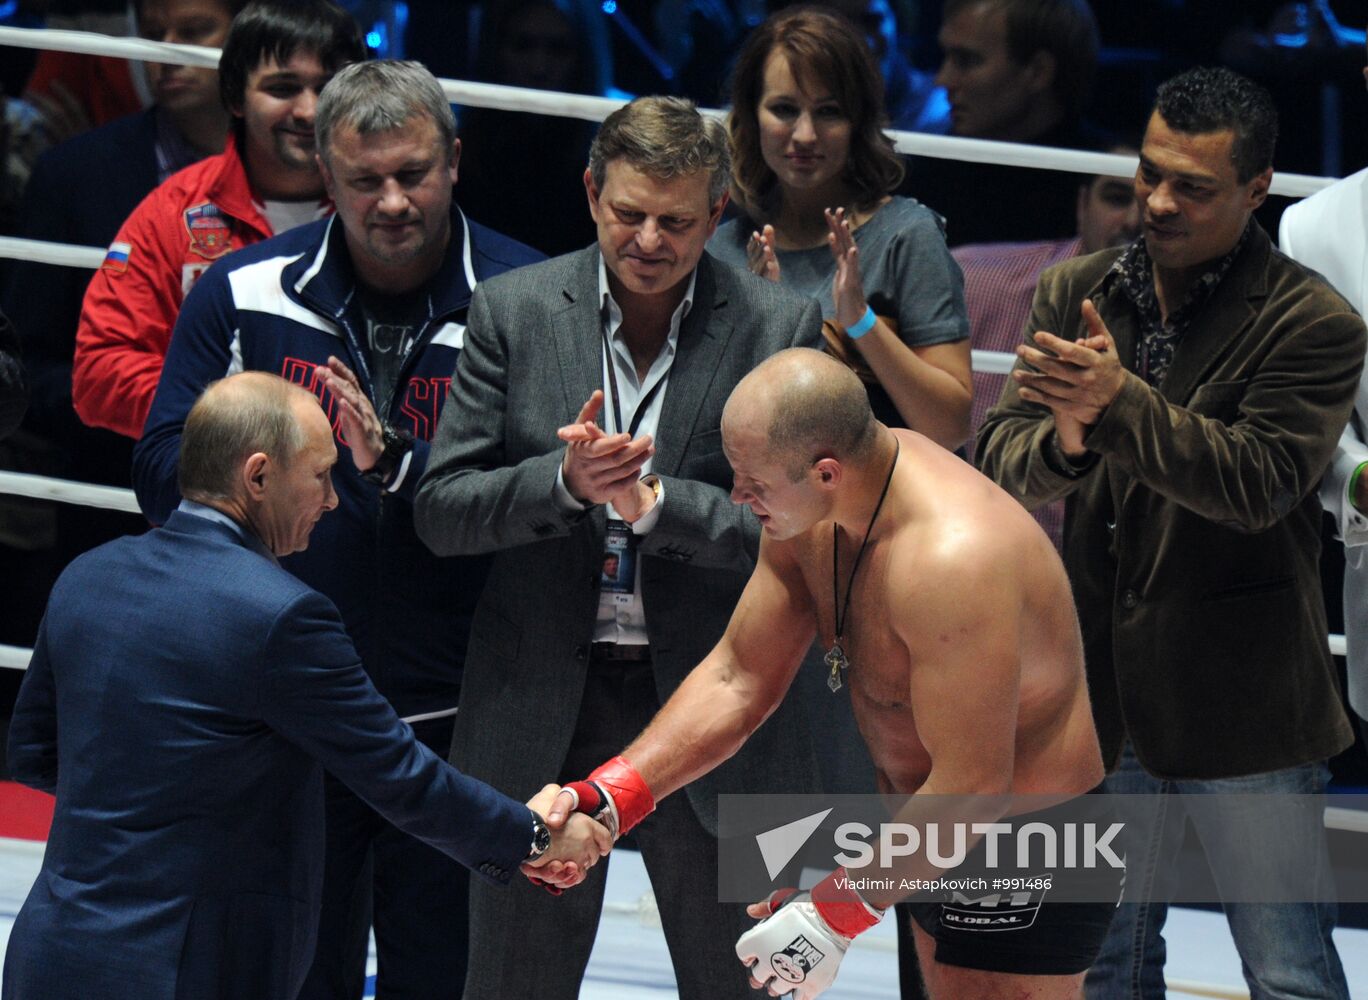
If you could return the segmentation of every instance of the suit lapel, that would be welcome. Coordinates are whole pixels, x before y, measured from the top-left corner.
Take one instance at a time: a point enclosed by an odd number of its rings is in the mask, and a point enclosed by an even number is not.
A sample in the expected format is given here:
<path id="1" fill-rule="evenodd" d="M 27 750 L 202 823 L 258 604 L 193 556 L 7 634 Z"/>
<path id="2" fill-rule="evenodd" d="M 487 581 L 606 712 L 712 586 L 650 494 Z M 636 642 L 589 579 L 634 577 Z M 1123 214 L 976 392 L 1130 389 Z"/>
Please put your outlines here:
<path id="1" fill-rule="evenodd" d="M 672 476 L 677 472 L 703 403 L 716 378 L 723 354 L 732 332 L 732 311 L 725 296 L 719 291 L 709 259 L 705 254 L 699 263 L 692 308 L 683 322 L 656 433 L 656 452 L 651 468 L 658 473 Z"/>
<path id="2" fill-rule="evenodd" d="M 1134 371 L 1139 331 L 1136 311 L 1118 280 L 1109 280 L 1110 271 L 1087 297 L 1092 300 L 1113 338 L 1121 364 L 1129 371 Z M 1133 482 L 1117 463 L 1109 462 L 1107 468 L 1114 508 L 1119 510 L 1125 499 L 1127 491 Z M 1080 336 L 1087 336 L 1087 328 L 1080 315 L 1074 318 Z"/>
<path id="3" fill-rule="evenodd" d="M 1235 262 L 1179 343 L 1160 393 L 1167 400 L 1182 406 L 1204 381 L 1209 370 L 1241 335 L 1256 314 L 1255 302 L 1266 298 L 1264 277 L 1271 244 L 1261 228 L 1252 235 L 1243 257 Z M 1126 318 L 1113 327 L 1109 323 L 1123 366 L 1134 372 L 1138 331 L 1133 307 L 1127 305 L 1119 311 Z M 1137 483 L 1114 463 L 1109 463 L 1111 488 L 1115 509 L 1119 512 Z M 1124 298 L 1124 293 L 1117 287 L 1113 293 Z"/>
<path id="4" fill-rule="evenodd" d="M 1210 369 L 1229 349 L 1256 315 L 1255 301 L 1266 298 L 1264 279 L 1271 243 L 1262 229 L 1256 229 L 1240 258 L 1236 260 L 1177 345 L 1172 364 L 1161 389 L 1162 395 L 1171 402 L 1183 405 L 1205 380 Z"/>
<path id="5" fill-rule="evenodd" d="M 593 392 L 602 387 L 602 329 L 598 285 L 598 251 L 596 246 L 582 251 L 572 278 L 561 290 L 563 307 L 554 314 L 553 338 L 561 372 L 567 417 L 565 422 L 572 421 Z"/>

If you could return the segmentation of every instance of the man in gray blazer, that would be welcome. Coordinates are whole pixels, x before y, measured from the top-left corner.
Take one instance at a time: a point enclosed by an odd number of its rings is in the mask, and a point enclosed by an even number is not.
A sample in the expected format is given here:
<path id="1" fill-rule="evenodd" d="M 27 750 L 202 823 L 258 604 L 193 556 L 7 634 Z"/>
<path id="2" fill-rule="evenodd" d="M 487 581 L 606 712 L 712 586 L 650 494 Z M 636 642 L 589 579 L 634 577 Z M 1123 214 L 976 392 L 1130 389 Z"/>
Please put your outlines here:
<path id="1" fill-rule="evenodd" d="M 786 347 L 820 344 L 817 303 L 711 259 L 703 250 L 726 205 L 729 167 L 725 129 L 678 98 L 640 98 L 608 117 L 594 143 L 585 182 L 598 245 L 483 282 L 472 299 L 462 352 L 415 506 L 417 532 L 438 555 L 497 552 L 472 628 L 451 760 L 502 790 L 536 789 L 556 774 L 579 779 L 635 736 L 720 636 L 758 556 L 759 526 L 751 511 L 730 502 L 731 471 L 721 446 L 720 415 L 731 389 L 760 361 Z M 729 763 L 663 805 L 634 832 L 654 886 L 682 998 L 750 995 L 734 968 L 733 940 L 752 924 L 739 905 L 721 905 L 716 899 L 716 797 L 719 792 L 812 791 L 817 765 L 799 708 L 787 702 Z M 472 892 L 469 997 L 576 998 L 596 931 L 606 868 L 601 864 L 577 892 L 558 899 L 527 883 L 512 893 Z M 607 581 L 602 570 L 612 556 L 618 571 Z"/>

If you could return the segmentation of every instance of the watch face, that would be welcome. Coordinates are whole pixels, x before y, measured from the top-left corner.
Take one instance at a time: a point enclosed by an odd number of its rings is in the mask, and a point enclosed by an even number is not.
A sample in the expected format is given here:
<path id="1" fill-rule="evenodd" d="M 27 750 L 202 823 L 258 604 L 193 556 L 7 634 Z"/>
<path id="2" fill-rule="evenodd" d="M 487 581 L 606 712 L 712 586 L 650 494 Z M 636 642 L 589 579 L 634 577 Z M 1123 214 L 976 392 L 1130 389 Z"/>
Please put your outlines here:
<path id="1" fill-rule="evenodd" d="M 549 848 L 551 843 L 551 832 L 540 816 L 534 816 L 533 854 L 539 856 Z"/>

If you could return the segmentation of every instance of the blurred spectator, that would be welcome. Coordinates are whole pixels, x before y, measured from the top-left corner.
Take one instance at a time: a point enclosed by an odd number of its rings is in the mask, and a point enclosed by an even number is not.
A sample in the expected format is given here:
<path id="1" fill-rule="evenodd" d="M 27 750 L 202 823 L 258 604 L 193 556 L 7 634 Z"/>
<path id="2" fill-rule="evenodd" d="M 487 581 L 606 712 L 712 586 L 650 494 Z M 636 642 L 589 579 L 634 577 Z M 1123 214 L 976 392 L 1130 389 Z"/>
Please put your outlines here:
<path id="1" fill-rule="evenodd" d="M 224 151 L 172 176 L 146 199 L 125 222 L 86 291 L 77 337 L 73 371 L 73 403 L 82 421 L 137 439 L 150 407 L 171 332 L 186 292 L 207 268 L 230 252 L 331 212 L 314 153 L 313 118 L 319 92 L 337 69 L 365 58 L 366 50 L 357 24 L 346 11 L 327 0 L 257 0 L 233 21 L 220 62 L 220 97 L 233 116 L 233 130 Z"/>
<path id="2" fill-rule="evenodd" d="M 946 0 L 939 39 L 944 55 L 937 81 L 945 87 L 951 108 L 952 131 L 955 136 L 1089 149 L 1097 142 L 1089 137 L 1082 118 L 1097 60 L 1098 39 L 1095 21 L 1086 0 Z M 951 246 L 971 242 L 1018 241 L 1069 236 L 1078 179 L 1069 173 L 922 157 L 914 162 L 903 189 L 940 212 L 947 219 L 947 239 Z"/>
<path id="3" fill-rule="evenodd" d="M 222 148 L 228 115 L 219 106 L 215 71 L 63 52 L 41 51 L 23 100 L 5 99 L 0 149 L 4 149 L 4 170 L 0 177 L 0 231 L 57 240 L 60 236 L 25 233 L 25 207 L 21 197 L 42 152 L 95 127 L 132 115 L 154 102 L 175 115 L 161 118 L 161 145 L 172 145 L 160 178 Z M 219 47 L 227 33 L 226 9 L 228 20 L 247 0 L 143 0 L 129 7 L 137 16 L 137 34 L 150 40 Z M 118 35 L 130 34 L 134 22 L 121 3 L 115 12 L 88 12 L 80 16 L 50 15 L 48 26 Z M 90 206 L 101 218 L 122 209 L 115 226 L 135 207 L 115 197 L 110 203 Z M 115 144 L 114 155 L 103 166 L 120 175 L 127 166 L 127 150 Z M 134 161 L 140 160 L 145 145 L 141 135 L 131 135 Z M 113 230 L 96 242 L 106 245 Z M 21 322 L 21 331 L 33 328 Z"/>
<path id="4" fill-rule="evenodd" d="M 552 256 L 584 247 L 595 239 L 595 228 L 585 208 L 583 177 L 595 125 L 581 119 L 470 107 L 460 115 L 462 204 L 476 220 Z M 489 6 L 482 21 L 476 78 L 483 82 L 579 94 L 604 95 L 612 80 L 602 17 L 595 12 L 596 5 L 575 0 L 516 0 L 510 3 Z"/>
<path id="5" fill-rule="evenodd" d="M 229 116 L 219 102 L 217 71 L 150 64 L 149 69 L 157 102 L 150 108 L 61 143 L 39 158 L 25 193 L 17 233 L 23 237 L 88 247 L 106 247 L 137 204 L 168 175 L 223 147 Z M 92 274 L 88 268 L 59 266 L 28 260 L 10 260 L 0 283 L 0 301 L 22 336 L 33 393 L 22 436 L 11 440 L 0 456 L 4 467 L 94 483 L 130 486 L 131 443 L 106 431 L 83 426 L 72 409 L 72 360 L 82 297 Z M 16 587 L 34 591 L 20 626 L 21 641 L 31 642 L 46 590 L 58 570 L 78 554 L 121 534 L 139 530 L 144 521 L 136 515 L 71 504 L 32 504 L 7 498 L 0 500 L 0 518 L 11 528 L 0 535 L 26 550 L 31 571 Z M 243 0 L 142 0 L 138 20 L 144 38 L 219 46 Z"/>
<path id="6" fill-rule="evenodd" d="M 146 70 L 154 106 L 159 109 L 158 162 L 159 180 L 207 155 L 222 151 L 230 118 L 219 96 L 219 76 L 216 68 L 201 68 L 165 63 L 147 63 Z M 245 5 L 247 0 L 142 0 L 139 12 L 139 36 L 161 42 L 219 48 L 224 44 L 233 18 Z"/>
<path id="7" fill-rule="evenodd" d="M 1075 216 L 1077 230 L 1075 237 L 1042 242 L 973 244 L 957 248 L 951 253 L 963 272 L 971 332 L 971 345 L 976 350 L 1010 353 L 1022 342 L 1039 276 L 1043 269 L 1070 258 L 1128 244 L 1140 235 L 1140 215 L 1131 180 L 1104 176 L 1083 177 L 1077 189 Z M 998 403 L 1007 375 L 975 370 L 968 456 L 972 462 L 975 435 L 989 409 Z M 1064 500 L 1057 500 L 1032 511 L 1058 549 L 1062 546 Z M 1106 151 L 1136 156 L 1137 150 L 1132 146 L 1112 146 Z"/>
<path id="8" fill-rule="evenodd" d="M 154 64 L 149 67 L 156 103 L 149 109 L 72 139 L 43 155 L 35 169 L 23 205 L 19 236 L 82 246 L 106 247 L 137 204 L 172 173 L 223 148 L 229 118 L 218 97 L 218 71 Z M 62 472 L 77 479 L 127 486 L 131 448 L 104 433 L 87 430 L 74 418 L 71 395 L 72 359 L 82 296 L 92 273 L 87 269 L 25 261 L 10 261 L 2 294 L 3 305 L 23 334 L 34 384 L 33 408 L 27 424 L 30 430 L 57 446 L 71 462 Z M 142 0 L 138 18 L 144 37 L 167 41 L 220 46 L 244 0 Z"/>
<path id="9" fill-rule="evenodd" d="M 43 49 L 38 55 L 22 97 L 36 109 L 53 144 L 144 109 L 152 100 L 144 64 L 124 58 Z M 136 35 L 135 3 L 120 0 L 85 0 L 48 12 L 46 28 L 93 32 L 118 37 Z"/>
<path id="10" fill-rule="evenodd" d="M 654 34 L 661 47 L 663 56 L 673 69 L 673 79 L 669 81 L 673 92 L 689 96 L 703 106 L 720 106 L 725 103 L 725 83 L 738 46 L 746 31 L 745 23 L 725 0 L 660 0 L 654 11 Z"/>
<path id="11" fill-rule="evenodd" d="M 885 107 L 889 128 L 941 134 L 949 133 L 951 125 L 950 108 L 945 89 L 937 84 L 936 75 L 916 68 L 908 57 L 903 36 L 909 29 L 901 20 L 889 0 L 821 0 L 816 6 L 830 8 L 855 23 L 862 30 L 878 64 L 885 84 Z"/>
<path id="12" fill-rule="evenodd" d="M 16 231 L 22 206 L 23 196 L 36 162 L 43 151 L 54 143 L 42 117 L 33 106 L 21 99 L 0 95 L 0 234 L 9 234 Z"/>

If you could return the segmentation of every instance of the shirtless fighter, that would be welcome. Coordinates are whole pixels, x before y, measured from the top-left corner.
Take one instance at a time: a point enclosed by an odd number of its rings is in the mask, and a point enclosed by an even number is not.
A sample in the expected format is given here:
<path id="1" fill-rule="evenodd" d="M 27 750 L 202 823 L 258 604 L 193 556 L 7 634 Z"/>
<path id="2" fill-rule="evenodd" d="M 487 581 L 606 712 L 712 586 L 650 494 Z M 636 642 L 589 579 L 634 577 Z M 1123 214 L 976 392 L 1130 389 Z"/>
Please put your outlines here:
<path id="1" fill-rule="evenodd" d="M 1102 781 L 1103 767 L 1086 689 L 1079 626 L 1064 568 L 1046 535 L 1017 502 L 961 460 L 917 433 L 890 429 L 873 419 L 862 384 L 846 367 L 817 351 L 795 349 L 775 355 L 738 383 L 722 419 L 724 449 L 734 471 L 733 502 L 748 504 L 764 526 L 759 562 L 722 638 L 631 747 L 558 798 L 547 820 L 554 825 L 573 808 L 607 811 L 623 833 L 652 811 L 655 799 L 673 793 L 731 756 L 779 703 L 816 634 L 828 653 L 831 685 L 849 682 L 854 710 L 884 792 L 910 794 L 908 808 L 941 795 L 982 796 L 1005 805 L 1013 795 L 1050 794 L 1058 801 L 1088 792 Z M 1044 904 L 1028 928 L 990 934 L 946 926 L 939 903 L 915 903 L 917 949 L 931 997 L 1076 998 L 1112 915 L 1115 899 L 1106 904 Z M 832 961 L 811 967 L 795 993 L 810 998 L 829 985 L 851 938 L 874 925 L 900 893 L 858 895 L 839 869 L 807 893 L 784 891 L 749 909 L 761 922 L 738 941 L 737 953 L 751 969 L 751 984 L 777 995 L 796 987 L 777 975 L 771 960 L 801 933 Z M 926 861 L 925 878 L 941 874 Z"/>

